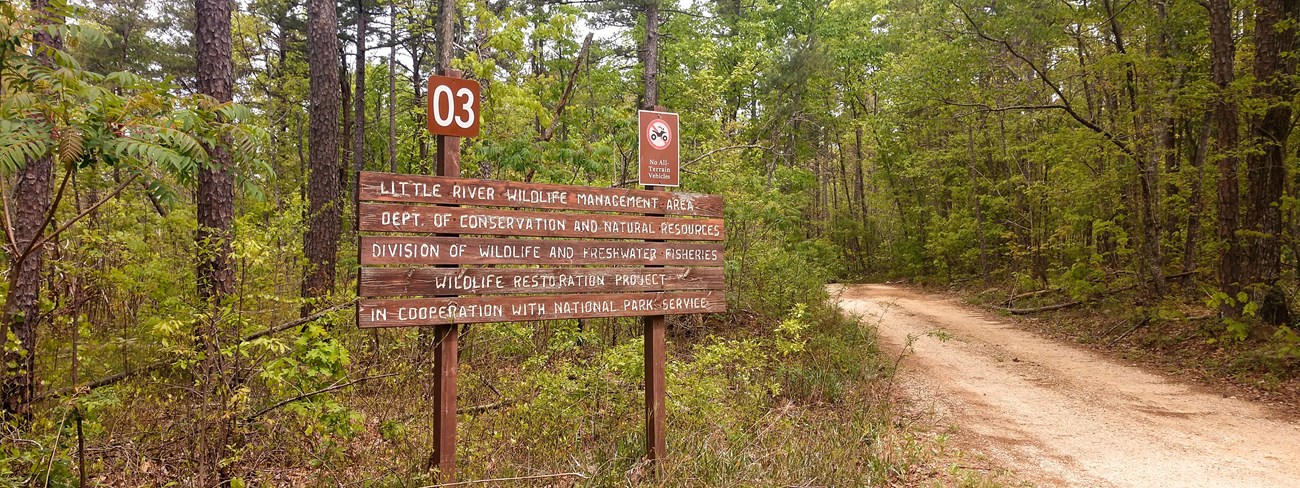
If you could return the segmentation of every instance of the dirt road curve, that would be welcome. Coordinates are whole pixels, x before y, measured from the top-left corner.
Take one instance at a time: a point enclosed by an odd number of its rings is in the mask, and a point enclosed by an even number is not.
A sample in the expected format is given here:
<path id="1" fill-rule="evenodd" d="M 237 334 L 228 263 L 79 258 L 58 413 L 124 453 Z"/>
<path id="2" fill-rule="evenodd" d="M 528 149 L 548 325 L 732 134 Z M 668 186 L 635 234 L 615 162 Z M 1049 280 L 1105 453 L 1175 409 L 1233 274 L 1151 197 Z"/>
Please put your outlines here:
<path id="1" fill-rule="evenodd" d="M 907 289 L 882 285 L 835 285 L 830 290 L 845 311 L 862 316 L 865 324 L 877 326 L 885 350 L 895 354 L 913 337 L 912 352 L 904 359 L 900 380 L 910 400 L 932 409 L 942 423 L 956 425 L 955 443 L 965 450 L 973 450 L 1037 486 L 1228 487 L 1300 487 L 1300 423 L 1275 411 L 1242 400 L 1225 398 L 1017 328 L 999 317 L 950 300 Z"/>

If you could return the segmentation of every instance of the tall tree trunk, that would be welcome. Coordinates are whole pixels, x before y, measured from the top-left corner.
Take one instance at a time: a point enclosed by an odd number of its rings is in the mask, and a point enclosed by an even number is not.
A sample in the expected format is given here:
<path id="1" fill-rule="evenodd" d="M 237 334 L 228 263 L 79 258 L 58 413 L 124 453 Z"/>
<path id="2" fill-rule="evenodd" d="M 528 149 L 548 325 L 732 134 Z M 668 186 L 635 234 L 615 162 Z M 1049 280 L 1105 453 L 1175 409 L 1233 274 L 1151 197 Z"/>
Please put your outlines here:
<path id="1" fill-rule="evenodd" d="M 645 110 L 652 110 L 659 102 L 658 90 L 659 22 L 659 9 L 658 0 L 647 0 L 644 5 L 645 27 L 645 36 L 640 51 L 642 57 L 643 75 L 642 79 L 644 90 L 641 102 L 641 108 Z"/>
<path id="2" fill-rule="evenodd" d="M 198 180 L 197 211 L 198 230 L 197 235 L 199 253 L 198 266 L 198 290 L 201 297 L 209 301 L 216 301 L 233 292 L 233 270 L 229 256 L 231 251 L 230 232 L 234 214 L 233 181 L 230 165 L 231 158 L 227 148 L 219 144 L 207 149 L 211 160 L 210 165 L 200 170 Z M 196 0 L 196 59 L 198 68 L 197 81 L 199 92 L 212 97 L 219 102 L 232 101 L 233 73 L 231 34 L 231 0 Z"/>
<path id="3" fill-rule="evenodd" d="M 1242 252 L 1237 233 L 1239 227 L 1238 218 L 1240 210 L 1237 168 L 1238 162 L 1238 109 L 1236 101 L 1229 92 L 1230 86 L 1234 79 L 1235 44 L 1233 38 L 1231 0 L 1209 0 L 1210 13 L 1211 77 L 1219 92 L 1214 104 L 1215 132 L 1216 137 L 1215 148 L 1218 155 L 1217 207 L 1217 235 L 1223 246 L 1219 251 L 1218 274 L 1220 291 L 1234 298 L 1240 289 L 1240 271 L 1238 267 Z M 1227 312 L 1240 312 L 1238 307 L 1224 307 Z"/>
<path id="4" fill-rule="evenodd" d="M 340 194 L 338 140 L 340 109 L 339 91 L 338 30 L 336 4 L 325 0 L 308 0 L 308 52 L 310 104 L 309 111 L 309 163 L 307 231 L 304 240 L 304 253 L 308 261 L 302 287 L 303 298 L 317 298 L 329 294 L 333 289 L 340 232 L 341 218 L 338 199 Z M 303 306 L 304 316 L 312 311 L 313 304 Z"/>
<path id="5" fill-rule="evenodd" d="M 220 143 L 207 149 L 211 160 L 209 166 L 200 170 L 198 180 L 197 208 L 198 292 L 216 311 L 219 302 L 233 292 L 233 267 L 230 260 L 234 206 L 234 192 L 231 158 L 228 148 Z M 235 335 L 221 326 L 219 314 L 203 319 L 197 334 L 205 352 L 199 370 L 202 375 L 202 396 L 199 408 L 203 435 L 196 436 L 200 473 L 204 486 L 224 478 L 223 460 L 228 455 L 234 428 L 229 410 L 234 381 L 220 347 Z M 231 26 L 232 4 L 230 0 L 195 0 L 197 81 L 199 92 L 210 96 L 220 102 L 232 101 L 233 77 Z"/>
<path id="6" fill-rule="evenodd" d="M 365 167 L 365 135 L 366 117 L 365 113 L 366 67 L 366 43 L 367 17 L 365 9 L 364 0 L 356 0 L 357 15 L 356 28 L 357 32 L 355 66 L 356 66 L 354 108 L 352 155 L 353 171 L 358 172 L 363 171 Z"/>
<path id="7" fill-rule="evenodd" d="M 396 35 L 396 20 L 395 1 L 390 1 L 389 8 L 389 18 L 390 22 L 389 35 L 390 49 L 388 63 L 389 72 L 388 113 L 389 136 L 388 141 L 388 160 L 390 172 L 397 173 L 396 142 L 395 109 L 396 103 L 396 52 L 397 48 Z"/>
<path id="8" fill-rule="evenodd" d="M 1247 157 L 1248 198 L 1244 223 L 1248 233 L 1244 243 L 1244 284 L 1251 289 L 1251 301 L 1259 305 L 1258 316 L 1269 324 L 1289 324 L 1291 320 L 1287 294 L 1279 286 L 1282 232 L 1281 201 L 1284 192 L 1286 143 L 1290 132 L 1292 111 L 1289 103 L 1296 93 L 1290 78 L 1295 71 L 1295 61 L 1291 54 L 1295 50 L 1297 12 L 1300 8 L 1295 0 L 1256 0 L 1254 71 L 1256 82 L 1252 90 L 1253 98 L 1268 104 L 1263 116 L 1251 117 L 1250 134 L 1254 148 Z"/>
<path id="9" fill-rule="evenodd" d="M 35 372 L 36 340 L 40 303 L 40 273 L 43 263 L 43 247 L 31 245 L 42 236 L 51 205 L 53 159 L 50 154 L 40 158 L 28 159 L 18 173 L 18 178 L 13 190 L 12 239 L 19 249 L 13 249 L 14 266 L 9 272 L 9 287 L 4 306 L 3 328 L 0 328 L 0 360 L 0 399 L 4 413 L 26 421 L 31 419 L 30 407 L 35 394 Z M 52 9 L 50 0 L 32 0 L 32 8 L 42 13 L 41 23 L 52 25 L 64 22 Z M 32 44 L 62 49 L 62 39 L 43 31 L 35 36 Z M 45 66 L 53 66 L 50 54 L 37 50 L 33 53 Z M 9 340 L 10 333 L 17 341 L 16 345 Z M 30 247 L 25 256 L 20 253 Z"/>

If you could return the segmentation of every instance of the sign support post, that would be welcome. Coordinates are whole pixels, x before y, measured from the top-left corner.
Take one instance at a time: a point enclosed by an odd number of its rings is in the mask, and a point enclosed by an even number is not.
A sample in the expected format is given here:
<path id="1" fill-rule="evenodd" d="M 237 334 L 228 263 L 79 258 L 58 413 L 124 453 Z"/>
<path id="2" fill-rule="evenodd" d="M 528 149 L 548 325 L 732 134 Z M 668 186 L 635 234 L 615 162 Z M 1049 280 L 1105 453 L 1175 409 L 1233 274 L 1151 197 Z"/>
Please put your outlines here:
<path id="1" fill-rule="evenodd" d="M 438 480 L 444 482 L 454 480 L 457 415 L 457 387 L 459 326 L 455 324 L 434 325 L 434 392 L 435 415 L 433 424 L 435 441 L 433 450 L 427 464 L 429 468 L 438 468 Z M 436 140 L 437 146 L 435 160 L 436 175 L 448 177 L 460 177 L 461 137 L 448 135 L 437 135 Z M 448 70 L 444 75 L 454 78 L 462 78 L 461 70 Z M 430 90 L 431 98 L 434 92 Z"/>
<path id="2" fill-rule="evenodd" d="M 666 375 L 665 366 L 666 360 L 665 315 L 652 315 L 643 318 L 644 340 L 645 395 L 646 429 L 645 435 L 647 460 L 658 468 L 666 457 Z M 639 180 L 647 190 L 668 191 L 667 185 L 675 186 L 679 183 L 678 168 L 679 138 L 676 114 L 666 114 L 663 107 L 655 105 L 652 112 L 638 112 L 639 170 Z M 661 212 L 646 215 L 662 216 Z"/>

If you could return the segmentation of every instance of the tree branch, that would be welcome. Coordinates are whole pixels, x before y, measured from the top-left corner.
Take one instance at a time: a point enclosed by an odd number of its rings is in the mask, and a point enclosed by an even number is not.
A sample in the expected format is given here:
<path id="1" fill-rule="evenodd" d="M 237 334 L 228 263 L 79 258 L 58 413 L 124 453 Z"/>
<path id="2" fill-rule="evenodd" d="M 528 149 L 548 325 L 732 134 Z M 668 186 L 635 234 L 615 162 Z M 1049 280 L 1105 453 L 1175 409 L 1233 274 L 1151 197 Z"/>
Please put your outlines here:
<path id="1" fill-rule="evenodd" d="M 299 395 L 283 400 L 260 410 L 244 419 L 245 423 L 251 423 L 259 417 L 269 412 L 295 402 L 306 399 L 319 394 L 335 391 L 360 383 L 375 379 L 379 379 L 396 375 L 399 373 L 390 373 L 386 374 L 366 377 L 340 384 L 337 383 L 328 387 Z"/>
<path id="2" fill-rule="evenodd" d="M 977 36 L 987 41 L 1002 45 L 1011 55 L 1026 64 L 1053 92 L 1061 101 L 1061 105 L 1045 107 L 1046 108 L 1059 108 L 1063 110 L 1081 125 L 1103 136 L 1125 154 L 1134 160 L 1139 160 L 1133 150 L 1123 141 L 1113 134 L 1084 117 L 1075 110 L 1067 97 L 1056 83 L 1052 81 L 1045 69 L 1040 67 L 1013 47 L 1009 41 L 993 37 L 984 32 L 965 9 L 954 1 L 949 2 L 961 12 L 963 16 L 971 26 Z"/>
<path id="3" fill-rule="evenodd" d="M 34 240 L 34 244 L 43 245 L 56 237 L 72 225 L 88 215 L 105 203 L 116 197 L 132 182 L 141 174 L 136 173 L 125 180 L 106 196 L 94 204 L 87 208 L 71 219 L 66 222 L 53 232 L 46 235 L 38 241 Z M 24 252 L 24 256 L 34 248 L 37 246 L 30 246 Z"/>
<path id="4" fill-rule="evenodd" d="M 553 137 L 554 131 L 559 122 L 568 102 L 571 93 L 576 83 L 581 65 L 588 54 L 593 37 L 593 33 L 589 32 L 585 38 L 575 60 L 568 82 L 556 107 L 553 119 L 543 133 L 537 138 L 537 142 L 544 142 L 548 141 Z"/>

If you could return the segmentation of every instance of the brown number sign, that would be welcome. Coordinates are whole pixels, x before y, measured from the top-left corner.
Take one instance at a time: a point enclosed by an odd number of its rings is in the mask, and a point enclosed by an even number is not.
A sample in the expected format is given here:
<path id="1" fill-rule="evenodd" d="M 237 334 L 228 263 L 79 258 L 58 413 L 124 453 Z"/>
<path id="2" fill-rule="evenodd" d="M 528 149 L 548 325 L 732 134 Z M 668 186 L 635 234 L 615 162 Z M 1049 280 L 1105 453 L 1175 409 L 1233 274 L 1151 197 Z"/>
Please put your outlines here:
<path id="1" fill-rule="evenodd" d="M 426 117 L 428 130 L 433 134 L 460 137 L 474 137 L 478 135 L 480 126 L 481 88 L 479 83 L 473 80 L 443 76 L 431 76 L 428 81 L 428 93 Z"/>

